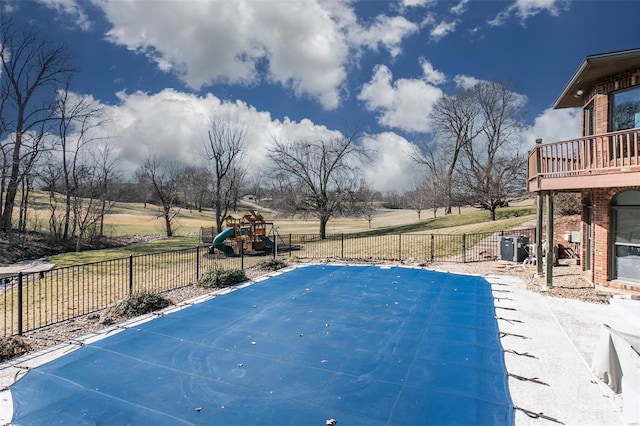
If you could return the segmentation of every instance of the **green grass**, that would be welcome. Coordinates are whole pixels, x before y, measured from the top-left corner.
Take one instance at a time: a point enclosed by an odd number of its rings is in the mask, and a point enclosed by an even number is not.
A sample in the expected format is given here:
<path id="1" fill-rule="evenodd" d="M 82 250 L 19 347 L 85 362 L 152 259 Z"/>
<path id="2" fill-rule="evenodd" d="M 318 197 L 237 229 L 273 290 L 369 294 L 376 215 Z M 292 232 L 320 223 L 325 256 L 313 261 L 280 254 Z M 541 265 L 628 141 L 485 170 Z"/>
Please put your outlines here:
<path id="1" fill-rule="evenodd" d="M 499 209 L 495 222 L 489 221 L 489 212 L 483 211 L 473 212 L 460 215 L 449 215 L 410 224 L 380 228 L 374 230 L 350 234 L 349 237 L 362 237 L 406 233 L 431 233 L 431 232 L 456 234 L 469 233 L 494 232 L 519 226 L 533 218 L 534 208 L 519 207 L 513 208 Z M 175 250 L 192 248 L 198 245 L 198 237 L 174 237 L 170 238 L 162 238 L 147 242 L 120 248 L 84 251 L 79 253 L 65 253 L 50 257 L 48 261 L 60 267 L 82 264 L 139 255 Z M 451 229 L 449 228 L 464 227 L 464 229 Z"/>
<path id="2" fill-rule="evenodd" d="M 193 248 L 197 246 L 199 242 L 197 237 L 174 237 L 170 238 L 163 238 L 143 243 L 134 244 L 126 247 L 84 251 L 77 253 L 73 252 L 61 254 L 49 257 L 48 261 L 55 264 L 59 267 L 69 266 L 127 257 L 131 255 L 134 256 L 168 251 Z"/>
<path id="3" fill-rule="evenodd" d="M 441 229 L 451 228 L 468 225 L 478 225 L 479 230 L 474 230 L 469 232 L 487 232 L 504 229 L 505 226 L 511 227 L 519 225 L 531 219 L 535 212 L 535 208 L 527 207 L 515 207 L 511 208 L 500 209 L 496 213 L 496 221 L 490 221 L 490 213 L 487 211 L 479 211 L 467 213 L 459 215 L 455 214 L 440 217 L 433 219 L 429 219 L 414 223 L 402 225 L 378 228 L 374 230 L 360 232 L 356 234 L 363 236 L 422 232 Z M 505 220 L 509 220 L 507 225 Z M 487 230 L 483 230 L 486 226 Z"/>

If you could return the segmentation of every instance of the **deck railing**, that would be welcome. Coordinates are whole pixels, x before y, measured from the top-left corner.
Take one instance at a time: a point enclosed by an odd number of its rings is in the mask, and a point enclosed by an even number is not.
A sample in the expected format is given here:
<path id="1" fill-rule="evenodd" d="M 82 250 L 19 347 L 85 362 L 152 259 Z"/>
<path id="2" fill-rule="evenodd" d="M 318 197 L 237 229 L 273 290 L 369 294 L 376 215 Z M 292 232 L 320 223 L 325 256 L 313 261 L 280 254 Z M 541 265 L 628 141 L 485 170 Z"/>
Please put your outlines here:
<path id="1" fill-rule="evenodd" d="M 541 178 L 555 178 L 623 172 L 627 168 L 640 168 L 640 128 L 633 129 L 597 135 L 587 136 L 577 139 L 551 143 L 538 143 L 534 149 L 529 153 L 528 164 L 528 182 L 530 191 L 537 189 L 536 179 Z"/>
<path id="2" fill-rule="evenodd" d="M 535 228 L 456 235 L 430 234 L 401 234 L 370 236 L 342 234 L 329 235 L 324 240 L 317 234 L 299 234 L 279 235 L 277 239 L 277 252 L 262 256 L 249 256 L 225 257 L 219 253 L 211 253 L 203 246 L 187 249 L 115 259 L 87 264 L 57 268 L 43 272 L 21 273 L 3 278 L 0 282 L 0 336 L 19 335 L 48 326 L 102 310 L 128 295 L 141 292 L 162 293 L 196 283 L 203 274 L 217 270 L 246 269 L 277 254 L 279 258 L 362 260 L 411 260 L 418 263 L 439 262 L 474 262 L 498 259 L 501 236 L 523 235 L 530 241 L 535 241 Z"/>

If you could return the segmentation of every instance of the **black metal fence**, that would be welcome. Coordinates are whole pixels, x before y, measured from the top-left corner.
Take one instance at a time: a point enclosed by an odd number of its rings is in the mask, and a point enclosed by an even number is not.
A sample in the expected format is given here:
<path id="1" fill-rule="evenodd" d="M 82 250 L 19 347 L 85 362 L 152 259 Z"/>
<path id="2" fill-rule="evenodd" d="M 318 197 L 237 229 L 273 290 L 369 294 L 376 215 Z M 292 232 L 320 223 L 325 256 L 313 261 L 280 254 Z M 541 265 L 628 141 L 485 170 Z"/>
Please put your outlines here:
<path id="1" fill-rule="evenodd" d="M 2 278 L 0 285 L 0 334 L 5 336 L 18 335 L 77 317 L 102 310 L 130 294 L 140 292 L 161 293 L 191 285 L 197 282 L 202 274 L 216 270 L 244 269 L 256 265 L 265 256 L 248 256 L 228 257 L 208 253 L 207 247 L 201 247 L 109 260 L 87 264 L 58 268 L 43 272 L 24 273 Z M 289 257 L 313 259 L 378 260 L 419 260 L 425 262 L 476 262 L 498 259 L 502 236 L 523 235 L 531 241 L 535 241 L 535 228 L 505 231 L 455 235 L 433 234 L 405 234 L 366 236 L 345 234 L 329 235 L 324 240 L 317 234 L 293 234 L 272 236 L 275 248 L 271 255 L 281 258 Z"/>
<path id="2" fill-rule="evenodd" d="M 301 258 L 396 260 L 418 259 L 428 262 L 455 262 L 462 263 L 494 260 L 498 258 L 501 239 L 504 236 L 522 236 L 533 242 L 535 238 L 535 228 L 522 229 L 494 232 L 463 234 L 393 234 L 373 236 L 361 236 L 350 234 L 341 234 L 327 235 L 325 239 L 321 239 L 319 234 L 291 234 L 278 237 L 276 247 L 279 256 L 295 256 Z"/>

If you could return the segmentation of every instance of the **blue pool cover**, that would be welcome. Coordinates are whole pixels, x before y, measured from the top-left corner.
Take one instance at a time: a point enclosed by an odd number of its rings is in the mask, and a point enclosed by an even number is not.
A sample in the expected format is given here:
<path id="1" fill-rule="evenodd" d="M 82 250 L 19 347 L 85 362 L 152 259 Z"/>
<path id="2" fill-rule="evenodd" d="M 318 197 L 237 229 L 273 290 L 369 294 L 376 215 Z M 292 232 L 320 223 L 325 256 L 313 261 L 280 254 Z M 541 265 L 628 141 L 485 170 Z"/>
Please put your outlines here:
<path id="1" fill-rule="evenodd" d="M 293 270 L 140 325 L 85 346 L 33 370 L 11 386 L 15 425 L 70 424 L 115 424 L 162 425 L 198 424 L 235 425 L 325 425 L 328 419 L 336 419 L 338 426 L 371 425 L 508 425 L 513 424 L 513 410 L 490 284 L 483 278 L 401 267 L 311 265 Z"/>

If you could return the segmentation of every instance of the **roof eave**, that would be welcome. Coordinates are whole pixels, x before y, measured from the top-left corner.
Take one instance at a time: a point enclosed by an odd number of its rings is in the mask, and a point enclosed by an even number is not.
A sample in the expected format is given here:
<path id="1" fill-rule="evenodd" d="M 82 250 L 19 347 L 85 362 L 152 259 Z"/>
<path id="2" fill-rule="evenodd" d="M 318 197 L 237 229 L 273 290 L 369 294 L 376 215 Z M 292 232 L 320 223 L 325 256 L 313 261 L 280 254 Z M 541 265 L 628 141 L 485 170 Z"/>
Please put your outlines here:
<path id="1" fill-rule="evenodd" d="M 579 89 L 584 91 L 589 88 L 583 86 L 591 84 L 595 84 L 595 80 L 583 81 L 584 74 L 588 72 L 593 65 L 609 61 L 623 61 L 626 59 L 635 59 L 640 58 L 640 49 L 627 50 L 588 56 L 582 62 L 565 87 L 561 94 L 553 105 L 554 109 L 577 107 L 581 107 L 583 103 L 581 96 L 576 96 Z"/>

